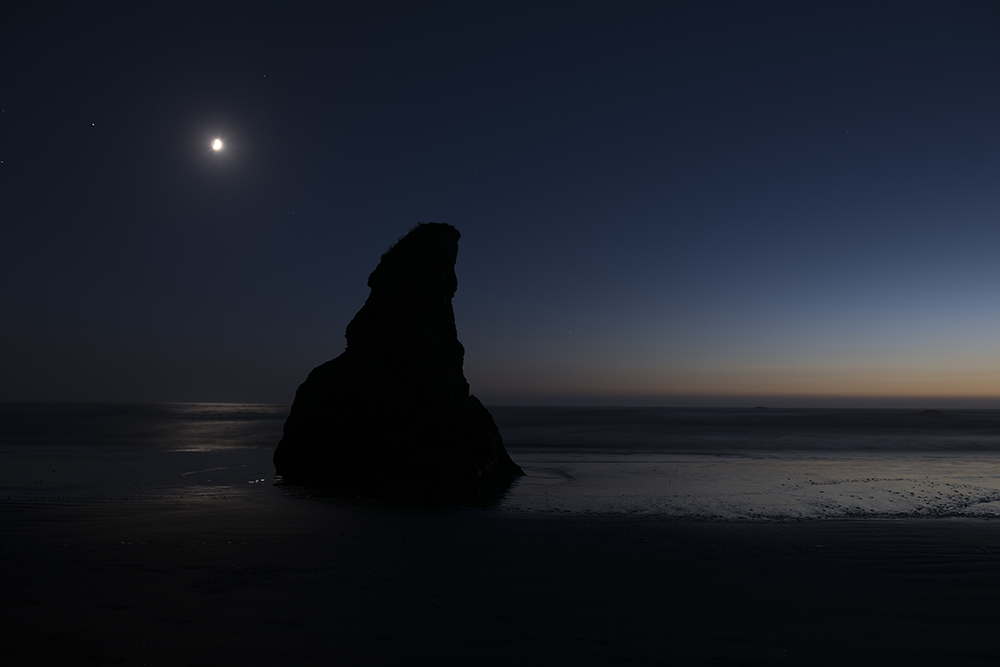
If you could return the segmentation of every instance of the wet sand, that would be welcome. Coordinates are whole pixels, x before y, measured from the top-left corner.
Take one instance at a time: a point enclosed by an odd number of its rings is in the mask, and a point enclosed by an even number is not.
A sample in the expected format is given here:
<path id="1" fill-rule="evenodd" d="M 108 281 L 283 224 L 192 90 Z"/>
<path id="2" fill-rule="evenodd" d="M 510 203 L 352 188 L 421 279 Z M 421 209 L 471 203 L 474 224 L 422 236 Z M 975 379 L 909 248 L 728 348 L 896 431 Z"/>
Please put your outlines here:
<path id="1" fill-rule="evenodd" d="M 383 665 L 428 661 L 434 664 L 887 665 L 993 665 L 1000 659 L 1000 522 L 974 519 L 832 520 L 789 522 L 694 521 L 660 516 L 537 514 L 489 509 L 375 507 L 328 499 L 239 497 L 92 503 L 7 503 L 0 506 L 0 559 L 4 573 L 2 638 L 5 654 L 17 665 Z"/>

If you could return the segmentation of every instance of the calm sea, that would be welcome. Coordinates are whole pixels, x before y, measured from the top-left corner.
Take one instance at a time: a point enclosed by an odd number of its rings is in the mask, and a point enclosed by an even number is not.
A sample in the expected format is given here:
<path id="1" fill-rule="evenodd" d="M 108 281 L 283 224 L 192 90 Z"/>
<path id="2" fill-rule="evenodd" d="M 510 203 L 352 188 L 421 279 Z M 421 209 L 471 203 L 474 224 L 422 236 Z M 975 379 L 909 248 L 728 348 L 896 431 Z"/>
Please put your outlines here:
<path id="1" fill-rule="evenodd" d="M 733 520 L 781 520 L 810 518 L 1000 516 L 1000 410 L 890 410 L 598 408 L 499 407 L 491 408 L 511 455 L 528 474 L 514 484 L 497 509 L 510 512 L 631 513 Z M 271 458 L 289 407 L 245 404 L 156 404 L 150 405 L 2 404 L 0 412 L 0 503 L 58 503 L 221 498 L 251 502 L 304 502 L 301 491 L 275 481 Z"/>

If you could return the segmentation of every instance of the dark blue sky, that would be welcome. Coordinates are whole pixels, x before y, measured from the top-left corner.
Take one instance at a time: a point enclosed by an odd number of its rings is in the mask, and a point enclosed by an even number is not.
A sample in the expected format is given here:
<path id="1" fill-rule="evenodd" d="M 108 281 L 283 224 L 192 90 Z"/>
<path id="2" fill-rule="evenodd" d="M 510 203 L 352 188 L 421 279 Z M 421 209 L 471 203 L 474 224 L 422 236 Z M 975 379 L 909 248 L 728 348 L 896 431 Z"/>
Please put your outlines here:
<path id="1" fill-rule="evenodd" d="M 0 400 L 289 402 L 309 369 L 343 351 L 345 326 L 367 297 L 366 279 L 383 251 L 417 221 L 449 222 L 462 231 L 455 309 L 472 390 L 487 403 L 1000 405 L 1000 6 L 996 3 L 509 2 L 36 4 L 3 20 L 0 48 Z M 217 155 L 208 146 L 218 136 L 226 145 Z"/>

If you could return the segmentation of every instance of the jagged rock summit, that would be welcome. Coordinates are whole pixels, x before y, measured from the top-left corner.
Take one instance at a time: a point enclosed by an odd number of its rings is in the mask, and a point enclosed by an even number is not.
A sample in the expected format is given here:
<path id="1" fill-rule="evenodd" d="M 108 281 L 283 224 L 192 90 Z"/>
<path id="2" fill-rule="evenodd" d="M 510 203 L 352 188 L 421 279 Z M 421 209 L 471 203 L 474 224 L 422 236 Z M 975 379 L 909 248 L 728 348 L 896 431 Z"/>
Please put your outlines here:
<path id="1" fill-rule="evenodd" d="M 369 277 L 370 297 L 346 328 L 347 348 L 340 356 L 315 368 L 298 390 L 273 460 L 278 474 L 288 481 L 319 485 L 341 493 L 441 497 L 503 491 L 522 470 L 509 458 L 491 414 L 471 392 L 463 373 L 464 348 L 458 339 L 451 299 L 458 288 L 455 268 L 460 234 L 452 225 L 421 222 L 389 249 Z"/>

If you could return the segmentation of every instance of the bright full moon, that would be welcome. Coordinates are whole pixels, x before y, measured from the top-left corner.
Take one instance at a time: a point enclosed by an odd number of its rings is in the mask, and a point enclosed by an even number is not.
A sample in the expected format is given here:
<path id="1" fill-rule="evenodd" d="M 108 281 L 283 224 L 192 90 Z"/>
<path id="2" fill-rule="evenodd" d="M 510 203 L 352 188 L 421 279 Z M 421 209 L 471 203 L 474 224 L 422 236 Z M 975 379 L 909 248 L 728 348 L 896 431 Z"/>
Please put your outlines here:
<path id="1" fill-rule="evenodd" d="M 216 151 L 220 151 L 221 150 L 223 145 L 221 139 L 215 139 L 212 143 L 212 149 Z"/>

